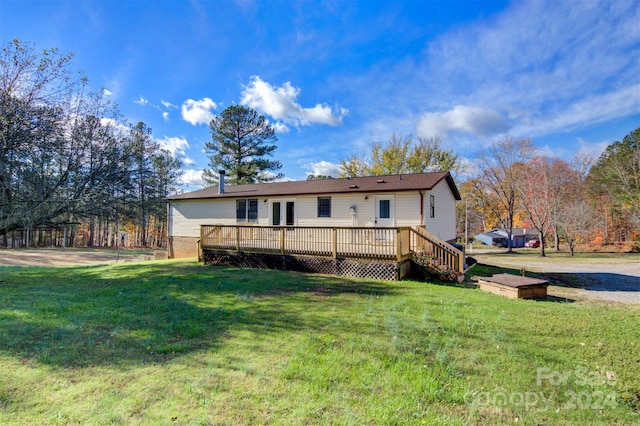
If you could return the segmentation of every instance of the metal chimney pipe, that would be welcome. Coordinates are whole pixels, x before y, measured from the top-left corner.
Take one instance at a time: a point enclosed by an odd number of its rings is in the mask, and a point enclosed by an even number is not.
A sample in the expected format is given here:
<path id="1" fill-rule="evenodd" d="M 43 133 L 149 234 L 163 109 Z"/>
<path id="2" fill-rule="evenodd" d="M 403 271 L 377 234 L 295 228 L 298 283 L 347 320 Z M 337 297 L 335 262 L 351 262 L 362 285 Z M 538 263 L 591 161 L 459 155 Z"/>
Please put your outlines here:
<path id="1" fill-rule="evenodd" d="M 221 194 L 223 194 L 225 190 L 225 173 L 227 173 L 223 170 L 219 170 L 219 189 L 218 193 Z"/>

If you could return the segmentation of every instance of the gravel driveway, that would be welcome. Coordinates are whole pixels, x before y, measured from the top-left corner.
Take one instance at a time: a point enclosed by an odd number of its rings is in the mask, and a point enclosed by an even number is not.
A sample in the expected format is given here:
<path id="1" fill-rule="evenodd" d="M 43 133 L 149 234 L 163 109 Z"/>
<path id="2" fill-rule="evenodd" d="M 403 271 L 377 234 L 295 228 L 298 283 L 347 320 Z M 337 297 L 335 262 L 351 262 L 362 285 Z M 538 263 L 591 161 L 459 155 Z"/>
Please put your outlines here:
<path id="1" fill-rule="evenodd" d="M 546 262 L 542 260 L 528 260 L 515 257 L 510 259 L 507 255 L 498 260 L 493 256 L 478 254 L 474 256 L 479 262 L 490 265 L 517 268 L 524 268 L 529 271 L 542 273 L 548 277 L 551 282 L 560 282 L 568 286 L 549 286 L 548 293 L 553 296 L 579 300 L 589 299 L 634 304 L 640 304 L 640 255 L 631 255 L 623 260 L 607 259 L 601 263 L 591 260 L 564 262 Z"/>

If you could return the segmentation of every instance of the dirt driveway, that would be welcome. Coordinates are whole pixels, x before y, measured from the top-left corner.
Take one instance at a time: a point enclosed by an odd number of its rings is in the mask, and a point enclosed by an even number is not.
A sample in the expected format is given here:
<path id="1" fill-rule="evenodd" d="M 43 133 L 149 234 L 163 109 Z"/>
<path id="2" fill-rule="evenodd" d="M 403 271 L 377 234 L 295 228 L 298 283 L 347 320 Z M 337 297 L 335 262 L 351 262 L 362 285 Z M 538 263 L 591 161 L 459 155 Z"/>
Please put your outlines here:
<path id="1" fill-rule="evenodd" d="M 150 260 L 154 258 L 154 253 L 150 250 L 121 250 L 118 254 L 118 250 L 106 249 L 94 249 L 56 248 L 54 249 L 0 249 L 0 266 L 63 266 L 86 265 L 111 264 L 126 262 L 137 261 Z"/>
<path id="2" fill-rule="evenodd" d="M 551 295 L 576 300 L 591 300 L 610 301 L 631 304 L 640 304 L 640 255 L 626 255 L 618 259 L 605 259 L 598 261 L 591 259 L 572 260 L 565 262 L 549 262 L 542 259 L 534 260 L 505 256 L 497 256 L 478 254 L 474 256 L 480 263 L 518 269 L 524 268 L 529 271 L 541 273 L 553 283 L 561 283 L 563 286 L 550 285 L 547 292 Z"/>

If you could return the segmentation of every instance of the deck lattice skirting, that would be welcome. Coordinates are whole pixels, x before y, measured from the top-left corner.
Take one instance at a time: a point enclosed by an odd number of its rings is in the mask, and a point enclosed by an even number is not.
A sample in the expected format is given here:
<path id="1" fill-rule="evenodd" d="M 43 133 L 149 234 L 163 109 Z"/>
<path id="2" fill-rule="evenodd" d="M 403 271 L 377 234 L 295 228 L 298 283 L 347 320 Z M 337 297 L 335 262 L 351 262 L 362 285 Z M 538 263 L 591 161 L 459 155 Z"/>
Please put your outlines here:
<path id="1" fill-rule="evenodd" d="M 368 227 L 283 227 L 240 225 L 203 225 L 201 229 L 200 256 L 205 264 L 299 271 L 388 280 L 399 280 L 410 274 L 412 264 L 416 254 L 423 256 L 427 253 L 434 267 L 464 276 L 464 254 L 421 229 L 402 227 L 372 228 Z"/>
<path id="2" fill-rule="evenodd" d="M 203 249 L 203 260 L 205 264 L 210 265 L 231 266 L 238 267 L 283 270 L 312 273 L 317 273 L 364 278 L 369 278 L 392 281 L 400 279 L 401 266 L 397 262 L 372 261 L 357 259 L 336 258 L 302 255 L 284 255 L 268 253 L 224 251 Z"/>

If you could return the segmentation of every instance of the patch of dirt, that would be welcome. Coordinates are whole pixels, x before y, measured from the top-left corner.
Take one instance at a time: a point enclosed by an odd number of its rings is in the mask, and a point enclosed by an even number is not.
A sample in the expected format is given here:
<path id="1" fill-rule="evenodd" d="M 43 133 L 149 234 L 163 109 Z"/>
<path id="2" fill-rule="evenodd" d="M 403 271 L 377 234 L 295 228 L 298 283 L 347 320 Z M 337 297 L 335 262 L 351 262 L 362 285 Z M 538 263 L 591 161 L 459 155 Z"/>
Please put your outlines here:
<path id="1" fill-rule="evenodd" d="M 150 260 L 154 259 L 154 253 L 150 250 L 123 250 L 119 251 L 110 249 L 86 249 L 64 248 L 50 248 L 48 249 L 0 249 L 0 266 L 74 266 L 108 264 L 122 263 L 125 262 Z"/>

